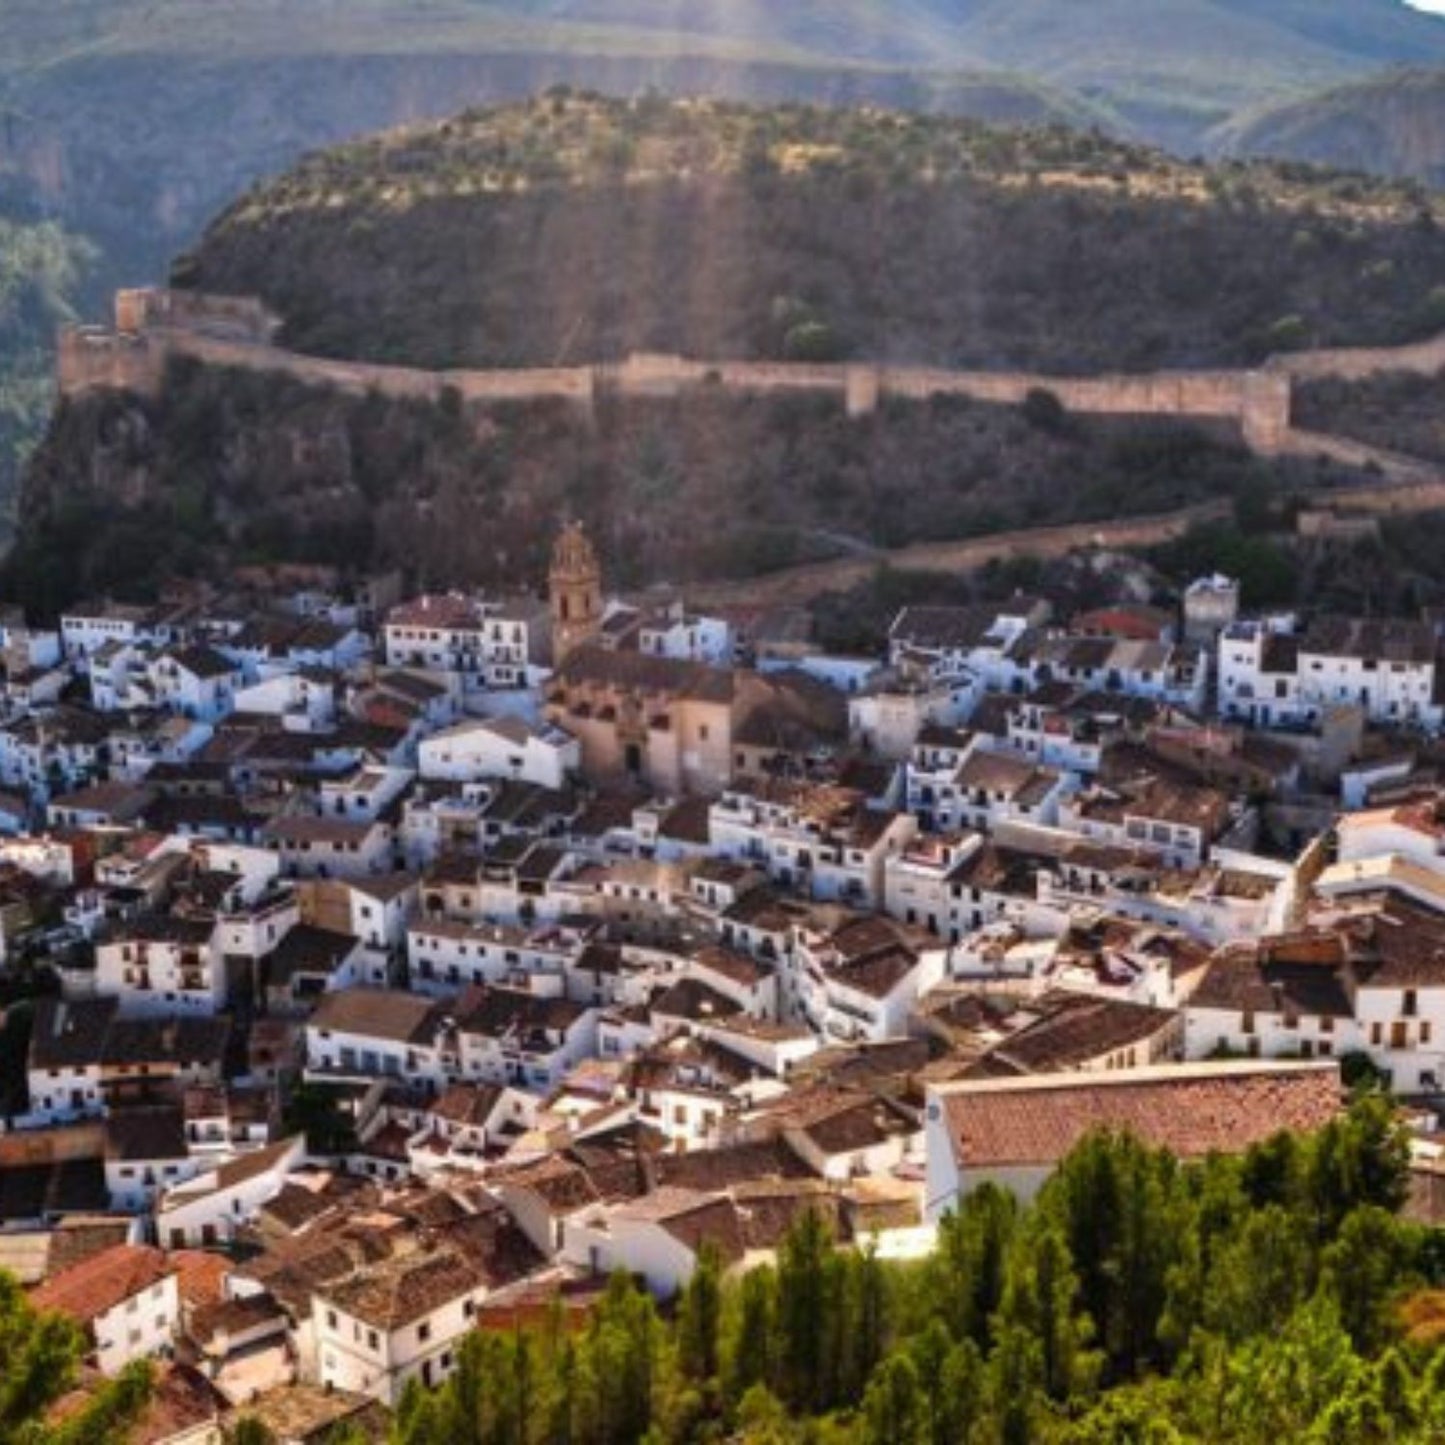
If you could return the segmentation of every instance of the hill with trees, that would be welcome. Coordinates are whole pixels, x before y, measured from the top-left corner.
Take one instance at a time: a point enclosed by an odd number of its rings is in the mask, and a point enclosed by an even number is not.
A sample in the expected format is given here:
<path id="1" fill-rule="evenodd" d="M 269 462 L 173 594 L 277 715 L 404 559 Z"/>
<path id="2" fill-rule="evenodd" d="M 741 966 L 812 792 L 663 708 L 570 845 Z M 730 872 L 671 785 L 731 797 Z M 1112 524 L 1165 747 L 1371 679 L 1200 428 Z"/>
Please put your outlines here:
<path id="1" fill-rule="evenodd" d="M 592 418 L 562 402 L 511 403 L 473 410 L 448 393 L 440 403 L 341 393 L 275 374 L 229 371 L 178 361 L 155 399 L 100 391 L 65 401 L 27 475 L 17 544 L 7 563 L 4 592 L 46 615 L 84 594 L 149 595 L 169 575 L 214 575 L 235 563 L 300 560 L 330 563 L 349 573 L 399 566 L 422 586 L 534 587 L 545 574 L 547 546 L 562 515 L 581 516 L 601 545 L 614 586 L 749 576 L 800 561 L 922 540 L 985 535 L 1007 528 L 1159 511 L 1215 498 L 1280 495 L 1327 486 L 1342 473 L 1303 462 L 1262 463 L 1226 432 L 1159 420 L 1087 418 L 1066 413 L 1045 393 L 1021 409 L 955 399 L 886 402 L 873 416 L 849 418 L 837 396 L 744 396 L 704 387 L 680 399 L 602 398 Z"/>
<path id="2" fill-rule="evenodd" d="M 0 542 L 9 538 L 13 522 L 12 511 L 23 466 L 49 421 L 54 389 L 53 337 L 58 326 L 75 318 L 78 301 L 95 258 L 93 248 L 52 222 L 28 224 L 9 221 L 0 216 Z"/>
<path id="3" fill-rule="evenodd" d="M 527 104 L 473 112 L 322 151 L 238 199 L 174 268 L 177 284 L 264 297 L 284 319 L 283 341 L 304 351 L 424 365 L 508 366 L 601 360 L 644 349 L 708 357 L 862 358 L 1072 372 L 1251 362 L 1287 345 L 1394 344 L 1439 329 L 1443 315 L 1429 294 L 1445 271 L 1445 239 L 1426 193 L 1407 187 L 1256 163 L 1208 167 L 1172 161 L 1161 153 L 1066 129 L 1001 130 L 966 121 L 891 112 L 642 100 L 628 103 L 557 91 Z"/>
<path id="4" fill-rule="evenodd" d="M 712 0 L 423 0 L 7 0 L 0 58 L 0 213 L 54 219 L 98 245 L 102 289 L 149 280 L 220 204 L 261 175 L 283 168 L 305 150 L 371 130 L 521 96 L 560 82 L 631 96 L 647 89 L 748 100 L 883 104 L 1002 122 L 1064 120 L 1199 153 L 1212 128 L 1252 108 L 1368 77 L 1389 64 L 1445 64 L 1445 22 L 1389 0 L 1107 0 L 794 0 L 772 7 Z"/>
<path id="5" fill-rule="evenodd" d="M 1274 1445 L 1278 1442 L 1425 1445 L 1445 1428 L 1445 1354 L 1440 1343 L 1442 1257 L 1438 1232 L 1402 1220 L 1405 1147 L 1378 1097 L 1310 1141 L 1283 1134 L 1243 1156 L 1188 1167 L 1125 1136 L 1094 1136 L 1078 1146 L 1028 1208 L 990 1184 L 979 1187 L 941 1224 L 935 1252 L 917 1263 L 884 1263 L 872 1250 L 840 1251 L 816 1214 L 805 1214 L 783 1241 L 776 1263 L 727 1280 L 709 1256 L 665 1313 L 621 1275 L 580 1330 L 555 1320 L 511 1333 L 477 1333 L 462 1348 L 456 1372 L 439 1391 L 408 1387 L 392 1430 L 392 1445 L 504 1445 L 734 1442 L 749 1445 Z"/>
<path id="6" fill-rule="evenodd" d="M 326 150 L 238 199 L 176 266 L 177 280 L 213 291 L 262 295 L 284 319 L 282 340 L 304 351 L 434 367 L 596 363 L 637 350 L 785 360 L 878 359 L 1073 373 L 1254 362 L 1283 346 L 1407 341 L 1445 326 L 1445 238 L 1426 194 L 1410 187 L 1259 164 L 1204 167 L 1068 129 L 1010 129 L 889 112 L 600 98 L 564 92 Z M 681 400 L 626 403 L 606 396 L 594 420 L 564 406 L 401 402 L 186 365 L 173 367 L 158 398 L 83 396 L 61 410 L 28 473 L 9 593 L 47 611 L 86 591 L 151 589 L 169 572 L 202 572 L 240 560 L 332 559 L 352 568 L 401 565 L 427 584 L 530 585 L 541 572 L 540 545 L 564 510 L 586 517 L 625 585 L 746 575 L 837 551 L 979 535 L 1024 524 L 1088 520 L 1233 496 L 1310 491 L 1338 475 L 1300 462 L 1258 463 L 1221 429 L 1071 417 L 1045 394 L 1019 409 L 958 402 L 888 403 L 875 418 L 848 419 L 838 400 L 734 396 L 705 387 Z"/>

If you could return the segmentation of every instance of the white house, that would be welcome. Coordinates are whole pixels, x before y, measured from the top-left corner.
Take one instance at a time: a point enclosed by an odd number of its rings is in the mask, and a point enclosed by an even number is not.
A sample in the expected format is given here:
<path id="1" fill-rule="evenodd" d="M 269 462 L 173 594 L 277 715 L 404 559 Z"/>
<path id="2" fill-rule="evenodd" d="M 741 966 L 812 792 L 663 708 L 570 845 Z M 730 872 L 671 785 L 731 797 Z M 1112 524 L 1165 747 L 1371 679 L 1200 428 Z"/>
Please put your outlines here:
<path id="1" fill-rule="evenodd" d="M 312 1320 L 317 1346 L 319 1380 L 325 1389 L 366 1394 L 392 1407 L 413 1378 L 429 1389 L 442 1383 L 454 1369 L 459 1345 L 475 1326 L 476 1309 L 487 1293 L 484 1277 L 460 1254 L 450 1250 L 402 1254 L 334 1283 L 322 1285 L 312 1297 Z"/>
<path id="2" fill-rule="evenodd" d="M 1342 1110 L 1342 1091 L 1337 1065 L 1328 1061 L 1218 1061 L 1090 1073 L 1070 1072 L 954 1082 L 928 1087 L 925 1126 L 926 1168 L 925 1219 L 935 1222 L 986 1181 L 1007 1189 L 1025 1201 L 1032 1199 L 1063 1157 L 1093 1129 L 1125 1129 L 1150 1146 L 1167 1148 L 1184 1160 L 1197 1160 L 1211 1153 L 1236 1154 L 1284 1129 L 1308 1133 L 1325 1125 Z"/>
<path id="3" fill-rule="evenodd" d="M 239 1227 L 251 1222 L 259 1210 L 282 1190 L 288 1174 L 299 1166 L 306 1155 L 305 1137 L 297 1135 L 205 1170 L 184 1183 L 167 1190 L 155 1204 L 156 1237 L 169 1248 L 206 1247 L 231 1243 Z"/>
<path id="4" fill-rule="evenodd" d="M 237 711 L 279 717 L 288 729 L 302 731 L 322 731 L 334 725 L 337 715 L 336 702 L 337 684 L 334 675 L 309 668 L 279 672 L 242 687 L 235 692 L 233 701 Z"/>
<path id="5" fill-rule="evenodd" d="M 834 1041 L 877 1041 L 905 1033 L 908 1019 L 919 995 L 941 982 L 948 970 L 948 947 L 922 931 L 878 916 L 861 916 L 829 931 L 800 925 L 795 929 L 794 949 L 779 966 L 780 1006 L 785 1019 L 807 1023 L 817 1034 Z"/>
<path id="6" fill-rule="evenodd" d="M 906 813 L 871 809 L 860 790 L 833 786 L 798 785 L 771 779 L 751 779 L 727 789 L 709 808 L 708 831 L 714 854 L 758 866 L 783 887 L 797 887 L 819 901 L 844 901 L 864 908 L 881 902 L 885 858 L 906 846 L 918 830 L 916 820 Z"/>
<path id="7" fill-rule="evenodd" d="M 421 740 L 418 750 L 418 765 L 421 778 L 468 782 L 488 778 L 515 779 L 558 790 L 581 768 L 581 743 L 554 723 L 533 724 L 513 715 L 464 721 Z"/>
<path id="8" fill-rule="evenodd" d="M 174 1344 L 181 1317 L 178 1273 L 161 1250 L 140 1244 L 117 1244 L 51 1276 L 31 1293 L 30 1303 L 38 1309 L 60 1313 L 74 1321 L 86 1335 L 89 1354 L 104 1375 L 113 1376 L 135 1361 L 169 1354 Z"/>
<path id="9" fill-rule="evenodd" d="M 643 614 L 638 624 L 638 650 L 650 655 L 720 666 L 731 665 L 734 655 L 734 641 L 729 623 L 723 618 L 690 613 L 680 602 L 665 608 Z"/>
<path id="10" fill-rule="evenodd" d="M 1390 896 L 1342 927 L 1284 935 L 1225 947 L 1212 956 L 1208 971 L 1187 1001 L 1185 1013 L 1186 1056 L 1199 1059 L 1222 1050 L 1259 1057 L 1335 1057 L 1361 1051 L 1388 1077 L 1397 1093 L 1434 1093 L 1445 1079 L 1445 958 L 1445 916 L 1400 896 Z"/>
<path id="11" fill-rule="evenodd" d="M 571 1264 L 603 1274 L 621 1269 L 641 1277 L 658 1298 L 670 1298 L 691 1279 L 705 1242 L 717 1250 L 725 1266 L 742 1260 L 744 1248 L 736 1207 L 728 1196 L 668 1186 L 635 1200 L 615 1206 L 599 1205 L 568 1221 L 561 1256 Z"/>
<path id="12" fill-rule="evenodd" d="M 82 658 L 112 642 L 131 644 L 145 642 L 165 646 L 178 639 L 180 628 L 159 609 L 111 602 L 91 605 L 77 605 L 61 616 L 61 636 L 66 656 Z"/>
<path id="13" fill-rule="evenodd" d="M 388 615 L 382 632 L 387 667 L 415 668 L 457 676 L 465 690 L 480 688 L 507 690 L 526 684 L 536 619 L 524 609 L 451 593 L 423 596 L 396 607 Z"/>
<path id="14" fill-rule="evenodd" d="M 442 1052 L 448 1017 L 445 1007 L 430 1000 L 397 990 L 359 988 L 325 993 L 306 1025 L 306 1062 L 308 1076 L 367 1080 L 385 1076 L 442 1086 L 449 1078 L 459 1076 L 460 1062 L 454 1054 L 448 1065 L 443 1063 Z"/>
<path id="15" fill-rule="evenodd" d="M 267 826 L 263 835 L 279 854 L 283 870 L 290 876 L 309 878 L 354 878 L 391 872 L 393 863 L 393 827 L 380 819 L 294 813 L 275 817 Z"/>
<path id="16" fill-rule="evenodd" d="M 240 667 L 215 649 L 201 645 L 166 650 L 149 665 L 148 674 L 151 689 L 159 705 L 188 717 L 210 722 L 216 721 L 231 712 L 234 706 L 234 695 L 242 680 Z"/>
<path id="17" fill-rule="evenodd" d="M 1298 725 L 1318 722 L 1330 709 L 1344 705 L 1359 706 L 1373 723 L 1386 726 L 1414 726 L 1439 731 L 1445 711 L 1436 693 L 1439 642 L 1430 624 L 1405 620 L 1320 617 L 1300 636 L 1261 622 L 1240 622 L 1222 632 L 1218 645 L 1221 713 L 1261 726 Z"/>
<path id="18" fill-rule="evenodd" d="M 169 1014 L 215 1014 L 225 1003 L 230 992 L 225 957 L 211 942 L 217 926 L 209 920 L 150 914 L 122 927 L 113 936 L 96 944 L 95 989 L 99 995 L 119 998 L 122 1015 L 139 1017 Z"/>

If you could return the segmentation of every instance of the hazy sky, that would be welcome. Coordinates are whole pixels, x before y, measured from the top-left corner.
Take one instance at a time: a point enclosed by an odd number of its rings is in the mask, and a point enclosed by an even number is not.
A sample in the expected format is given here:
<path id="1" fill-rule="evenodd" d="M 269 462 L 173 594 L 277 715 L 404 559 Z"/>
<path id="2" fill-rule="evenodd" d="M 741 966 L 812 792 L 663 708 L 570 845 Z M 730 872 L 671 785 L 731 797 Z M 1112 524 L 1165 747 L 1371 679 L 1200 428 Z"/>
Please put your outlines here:
<path id="1" fill-rule="evenodd" d="M 1406 0 L 1406 3 L 1413 5 L 1416 9 L 1445 13 L 1445 0 Z"/>

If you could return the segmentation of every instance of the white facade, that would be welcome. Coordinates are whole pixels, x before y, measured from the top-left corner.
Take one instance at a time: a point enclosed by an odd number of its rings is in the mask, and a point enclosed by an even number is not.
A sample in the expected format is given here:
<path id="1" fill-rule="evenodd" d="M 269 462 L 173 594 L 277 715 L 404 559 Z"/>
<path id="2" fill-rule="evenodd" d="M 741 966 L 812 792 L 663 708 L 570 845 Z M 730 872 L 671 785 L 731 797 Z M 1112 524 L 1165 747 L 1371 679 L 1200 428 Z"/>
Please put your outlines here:
<path id="1" fill-rule="evenodd" d="M 164 933 L 135 933 L 96 946 L 95 989 L 98 995 L 117 997 L 122 1016 L 152 1017 L 170 1014 L 213 1015 L 224 1006 L 229 992 L 224 955 L 214 947 L 210 925 L 176 926 L 176 936 L 167 937 Z"/>
<path id="2" fill-rule="evenodd" d="M 423 596 L 392 611 L 383 630 L 385 656 L 388 667 L 421 669 L 459 676 L 464 687 L 483 686 L 492 689 L 511 689 L 527 682 L 531 624 L 528 619 L 495 603 L 449 594 L 442 596 Z"/>
<path id="3" fill-rule="evenodd" d="M 514 779 L 560 790 L 571 775 L 581 771 L 581 744 L 563 729 L 548 722 L 535 727 L 516 717 L 464 721 L 422 740 L 418 748 L 418 766 L 421 778 L 468 782 L 491 778 Z"/>
<path id="4" fill-rule="evenodd" d="M 786 797 L 776 800 L 739 789 L 727 791 L 709 810 L 709 841 L 714 854 L 756 865 L 782 886 L 801 888 L 817 901 L 843 901 L 868 909 L 882 902 L 885 859 L 905 847 L 918 831 L 917 821 L 909 814 L 866 810 L 860 797 L 836 812 L 821 812 Z"/>
<path id="5" fill-rule="evenodd" d="M 239 1227 L 250 1222 L 261 1208 L 279 1193 L 289 1173 L 299 1167 L 305 1156 L 305 1139 L 299 1135 L 197 1174 L 187 1182 L 170 1189 L 157 1201 L 155 1209 L 156 1236 L 163 1246 L 174 1249 L 208 1247 L 231 1242 Z"/>
<path id="6" fill-rule="evenodd" d="M 388 1407 L 396 1405 L 406 1385 L 415 1378 L 428 1388 L 442 1383 L 455 1367 L 457 1347 L 474 1326 L 475 1310 L 486 1291 L 465 1264 L 456 1259 L 457 1295 L 405 1323 L 388 1326 L 347 1310 L 330 1290 L 319 1290 L 312 1299 L 312 1324 L 316 1340 L 320 1382 L 325 1388 L 369 1395 Z"/>
<path id="7" fill-rule="evenodd" d="M 96 1316 L 91 1325 L 96 1365 L 107 1376 L 116 1377 L 129 1363 L 170 1353 L 180 1324 L 180 1301 L 177 1274 L 171 1273 L 157 1282 L 119 1302 L 107 1311 Z"/>

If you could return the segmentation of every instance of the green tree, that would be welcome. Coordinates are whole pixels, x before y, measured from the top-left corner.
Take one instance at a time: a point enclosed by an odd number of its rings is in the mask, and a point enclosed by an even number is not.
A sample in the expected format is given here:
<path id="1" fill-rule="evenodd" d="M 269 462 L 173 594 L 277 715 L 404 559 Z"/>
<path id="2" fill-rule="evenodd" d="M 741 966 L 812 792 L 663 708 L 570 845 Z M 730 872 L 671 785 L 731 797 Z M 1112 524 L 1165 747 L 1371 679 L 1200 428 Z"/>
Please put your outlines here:
<path id="1" fill-rule="evenodd" d="M 779 1251 L 777 1305 L 781 1395 L 794 1409 L 807 1413 L 820 1413 L 832 1404 L 836 1361 L 833 1350 L 839 1324 L 836 1253 L 831 1235 L 819 1210 L 807 1209 L 789 1231 Z"/>
<path id="2" fill-rule="evenodd" d="M 139 1417 L 150 1397 L 152 1377 L 148 1364 L 130 1365 L 116 1378 L 90 1391 L 82 1408 L 61 1423 L 47 1424 L 47 1411 L 76 1381 L 84 1343 L 79 1329 L 64 1315 L 34 1310 L 12 1275 L 0 1270 L 0 1445 L 103 1445 L 122 1436 L 126 1428 Z"/>
<path id="3" fill-rule="evenodd" d="M 928 1411 L 918 1371 L 909 1355 L 897 1353 L 884 1362 L 870 1380 L 862 1402 L 859 1438 L 861 1445 L 923 1445 L 931 1438 L 928 1429 Z"/>
<path id="4" fill-rule="evenodd" d="M 1353 1209 L 1342 1221 L 1335 1239 L 1322 1253 L 1322 1287 L 1333 1298 L 1341 1321 L 1359 1352 L 1370 1356 L 1379 1350 L 1393 1332 L 1389 1309 L 1409 1274 L 1415 1250 L 1406 1228 L 1393 1214 L 1376 1206 L 1366 1205 Z"/>
<path id="5" fill-rule="evenodd" d="M 1409 1194 L 1409 1139 L 1387 1095 L 1366 1092 L 1353 1100 L 1347 1113 L 1321 1130 L 1312 1141 L 1308 1188 L 1319 1238 L 1329 1238 L 1350 1211 L 1360 1205 L 1374 1205 L 1391 1213 L 1399 1211 Z"/>
<path id="6" fill-rule="evenodd" d="M 1208 1273 L 1204 1304 L 1204 1324 L 1233 1343 L 1272 1329 L 1291 1315 L 1312 1290 L 1312 1259 L 1307 1235 L 1300 1229 L 1297 1217 L 1273 1204 L 1248 1216 L 1238 1233 L 1217 1254 Z"/>
<path id="7" fill-rule="evenodd" d="M 1128 1376 L 1160 1353 L 1160 1324 L 1168 1299 L 1170 1281 L 1180 1262 L 1190 1214 L 1176 1160 L 1163 1151 L 1149 1150 L 1131 1135 L 1094 1134 L 1086 1139 L 1065 1158 L 1041 1194 L 1040 1209 L 1060 1222 L 1081 1284 L 1082 1305 L 1097 1329 L 1099 1342 L 1117 1376 Z"/>
<path id="8" fill-rule="evenodd" d="M 747 1272 L 735 1293 L 725 1356 L 726 1397 L 737 1403 L 756 1386 L 770 1387 L 778 1378 L 778 1353 L 775 1347 L 777 1279 L 775 1271 L 768 1266 Z"/>
<path id="9" fill-rule="evenodd" d="M 1094 1326 L 1078 1307 L 1079 1285 L 1064 1233 L 1057 1223 L 1046 1218 L 1032 1220 L 1017 1238 L 1010 1253 L 1000 1315 L 1004 1325 L 1028 1334 L 1038 1343 L 1042 1390 L 1056 1402 L 1065 1402 L 1091 1393 L 1099 1376 L 1099 1357 L 1087 1348 Z"/>
<path id="10" fill-rule="evenodd" d="M 697 1382 L 710 1381 L 718 1375 L 722 1305 L 721 1260 L 715 1246 L 704 1244 L 697 1265 L 678 1302 L 676 1328 L 680 1368 L 686 1378 Z"/>
<path id="11" fill-rule="evenodd" d="M 1018 1203 L 1011 1193 L 987 1183 L 966 1196 L 956 1211 L 950 1212 L 940 1223 L 936 1249 L 928 1265 L 926 1293 L 956 1339 L 970 1338 L 983 1350 L 989 1345 L 992 1320 L 1002 1300 L 1007 1250 L 1018 1220 Z"/>

